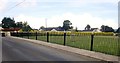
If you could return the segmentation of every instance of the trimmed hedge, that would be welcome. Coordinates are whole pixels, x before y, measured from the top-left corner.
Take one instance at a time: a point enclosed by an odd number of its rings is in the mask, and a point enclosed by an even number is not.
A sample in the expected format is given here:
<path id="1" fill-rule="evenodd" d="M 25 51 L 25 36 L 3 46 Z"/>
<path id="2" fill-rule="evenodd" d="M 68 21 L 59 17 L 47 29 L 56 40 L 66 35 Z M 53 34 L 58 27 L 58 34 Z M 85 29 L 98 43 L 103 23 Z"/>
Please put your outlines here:
<path id="1" fill-rule="evenodd" d="M 79 35 L 77 36 L 81 35 L 82 36 L 87 35 L 91 35 L 92 33 L 92 32 L 66 32 L 67 37 L 68 36 L 75 35 Z M 115 34 L 112 32 L 96 32 L 92 34 L 94 34 L 96 36 L 113 36 Z M 63 36 L 64 34 L 64 32 L 49 32 L 49 35 L 52 36 Z M 20 32 L 18 33 L 11 33 L 12 36 L 22 36 L 20 35 L 24 36 L 27 36 L 28 34 L 28 32 Z M 37 32 L 37 35 L 40 36 L 44 36 L 48 33 L 44 32 Z M 29 32 L 29 36 L 35 36 L 36 34 L 36 32 Z"/>

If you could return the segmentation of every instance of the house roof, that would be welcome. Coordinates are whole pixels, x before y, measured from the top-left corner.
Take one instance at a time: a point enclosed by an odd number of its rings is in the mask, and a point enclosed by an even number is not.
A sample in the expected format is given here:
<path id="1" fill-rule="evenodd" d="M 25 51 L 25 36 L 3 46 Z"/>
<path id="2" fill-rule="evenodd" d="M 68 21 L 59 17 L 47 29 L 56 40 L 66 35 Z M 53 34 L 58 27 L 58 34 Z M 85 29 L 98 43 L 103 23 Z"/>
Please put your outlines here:
<path id="1" fill-rule="evenodd" d="M 101 31 L 97 28 L 92 28 L 89 30 L 81 30 L 85 32 L 89 32 L 96 31 L 94 32 L 99 32 Z"/>
<path id="2" fill-rule="evenodd" d="M 47 28 L 43 28 L 42 30 L 49 31 L 54 30 L 52 29 L 59 31 L 63 31 L 65 30 L 61 27 L 51 27 Z"/>
<path id="3" fill-rule="evenodd" d="M 21 29 L 22 28 L 3 28 L 2 31 L 17 31 Z"/>

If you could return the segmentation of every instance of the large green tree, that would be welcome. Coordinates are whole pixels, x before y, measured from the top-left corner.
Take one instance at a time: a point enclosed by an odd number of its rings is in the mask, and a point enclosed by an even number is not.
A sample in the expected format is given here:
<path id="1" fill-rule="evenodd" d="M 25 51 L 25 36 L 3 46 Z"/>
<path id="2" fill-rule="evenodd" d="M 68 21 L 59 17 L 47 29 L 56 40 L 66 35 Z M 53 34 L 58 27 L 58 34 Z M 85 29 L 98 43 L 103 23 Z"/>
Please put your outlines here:
<path id="1" fill-rule="evenodd" d="M 2 20 L 2 27 L 5 28 L 15 28 L 16 26 L 14 19 L 15 18 L 11 19 L 10 17 L 4 17 Z"/>
<path id="2" fill-rule="evenodd" d="M 65 31 L 71 29 L 73 27 L 69 26 L 73 24 L 68 20 L 64 20 L 63 24 L 63 28 Z"/>

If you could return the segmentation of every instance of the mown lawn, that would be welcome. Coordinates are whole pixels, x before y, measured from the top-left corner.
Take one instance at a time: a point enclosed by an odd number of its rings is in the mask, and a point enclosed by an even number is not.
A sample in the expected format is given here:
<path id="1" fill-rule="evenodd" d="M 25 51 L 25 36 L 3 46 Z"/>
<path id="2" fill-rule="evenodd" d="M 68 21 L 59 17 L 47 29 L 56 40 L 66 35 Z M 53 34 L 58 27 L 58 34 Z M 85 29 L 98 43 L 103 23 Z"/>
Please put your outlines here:
<path id="1" fill-rule="evenodd" d="M 114 36 L 94 36 L 93 51 L 101 52 L 104 53 L 118 56 L 118 54 L 120 54 L 118 50 L 119 50 L 118 47 L 119 45 L 120 47 L 120 43 L 118 43 L 118 37 Z M 91 36 L 87 36 L 81 35 L 82 36 L 78 35 L 73 35 L 71 36 L 66 36 L 66 45 L 69 46 L 70 46 L 82 49 L 90 50 L 91 42 Z M 54 36 L 50 35 L 49 38 L 49 42 L 63 45 L 64 43 L 64 37 L 62 36 Z M 38 36 L 38 38 L 37 36 L 38 40 L 45 41 L 47 41 L 47 37 L 45 36 Z M 31 36 L 28 38 L 32 39 L 35 39 L 35 36 Z M 25 38 L 27 38 L 27 36 L 22 37 Z"/>

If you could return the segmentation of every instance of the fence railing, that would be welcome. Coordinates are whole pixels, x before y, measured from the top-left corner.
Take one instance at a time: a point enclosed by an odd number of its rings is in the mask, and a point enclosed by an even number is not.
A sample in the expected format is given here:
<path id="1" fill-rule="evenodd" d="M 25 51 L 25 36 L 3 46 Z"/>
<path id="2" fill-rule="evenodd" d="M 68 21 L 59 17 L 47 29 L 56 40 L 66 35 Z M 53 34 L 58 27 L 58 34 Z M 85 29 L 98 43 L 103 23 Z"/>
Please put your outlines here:
<path id="1" fill-rule="evenodd" d="M 70 33 L 62 33 L 56 32 L 58 33 L 44 32 L 37 32 L 33 33 L 27 32 L 18 32 L 16 33 L 11 33 L 12 36 L 20 37 L 24 38 L 31 39 L 39 40 L 53 43 L 60 44 L 66 46 L 77 47 L 75 48 L 85 49 L 87 50 L 100 52 L 113 55 L 120 56 L 119 49 L 120 44 L 118 40 L 118 36 L 114 36 L 110 35 L 109 36 L 107 35 L 101 36 L 103 35 L 90 34 L 86 34 Z"/>

